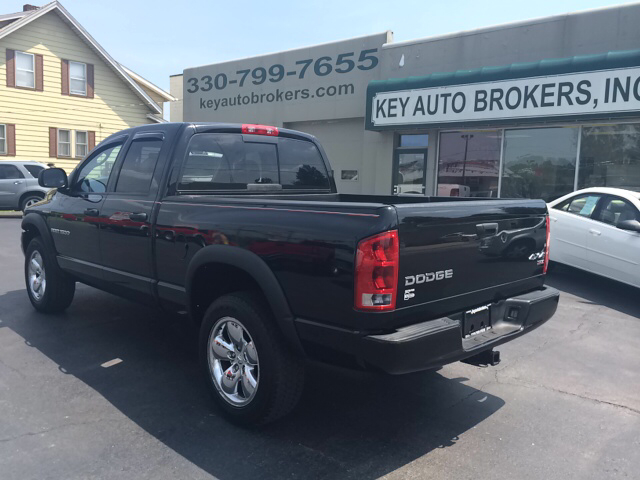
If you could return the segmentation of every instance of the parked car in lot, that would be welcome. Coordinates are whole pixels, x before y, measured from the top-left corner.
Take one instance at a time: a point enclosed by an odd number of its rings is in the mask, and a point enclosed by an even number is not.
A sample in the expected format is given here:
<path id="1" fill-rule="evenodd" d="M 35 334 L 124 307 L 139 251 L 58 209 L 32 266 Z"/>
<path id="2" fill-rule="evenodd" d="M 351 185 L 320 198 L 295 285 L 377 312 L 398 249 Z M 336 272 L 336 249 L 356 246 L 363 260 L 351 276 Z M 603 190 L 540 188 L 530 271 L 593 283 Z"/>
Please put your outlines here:
<path id="1" fill-rule="evenodd" d="M 315 137 L 295 131 L 258 125 L 176 123 L 140 126 L 107 137 L 68 177 L 62 169 L 48 169 L 40 173 L 40 184 L 56 189 L 45 201 L 28 209 L 22 223 L 27 293 L 36 310 L 48 313 L 59 312 L 71 305 L 77 281 L 147 304 L 188 313 L 200 333 L 199 350 L 203 373 L 217 404 L 230 419 L 243 423 L 265 423 L 283 416 L 296 405 L 304 382 L 304 358 L 396 374 L 435 368 L 456 361 L 495 365 L 500 358 L 493 348 L 537 328 L 555 314 L 559 293 L 545 284 L 549 226 L 546 204 L 541 200 L 516 200 L 337 194 L 329 162 Z M 503 231 L 518 232 L 523 242 L 530 238 L 536 254 L 520 257 L 482 254 L 480 240 Z"/>
<path id="2" fill-rule="evenodd" d="M 42 200 L 49 189 L 42 187 L 38 184 L 38 174 L 48 166 L 38 162 L 18 161 L 0 161 L 0 210 L 20 210 L 24 211 L 27 207 Z"/>
<path id="3" fill-rule="evenodd" d="M 551 224 L 551 260 L 578 268 L 640 288 L 640 192 L 614 188 L 596 187 L 577 191 L 557 199 L 549 204 Z"/>

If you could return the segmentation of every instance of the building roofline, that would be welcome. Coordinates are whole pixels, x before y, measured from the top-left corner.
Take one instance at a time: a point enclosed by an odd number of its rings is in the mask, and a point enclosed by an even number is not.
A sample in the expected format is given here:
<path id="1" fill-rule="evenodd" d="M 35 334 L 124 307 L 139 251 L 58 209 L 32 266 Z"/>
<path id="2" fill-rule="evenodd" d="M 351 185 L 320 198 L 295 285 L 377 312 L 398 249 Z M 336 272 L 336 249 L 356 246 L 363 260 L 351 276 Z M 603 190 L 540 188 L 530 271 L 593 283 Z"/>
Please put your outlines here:
<path id="1" fill-rule="evenodd" d="M 158 104 L 130 77 L 120 64 L 113 59 L 106 51 L 59 2 L 55 0 L 33 11 L 21 12 L 26 14 L 19 19 L 0 30 L 0 40 L 13 32 L 50 12 L 55 11 L 85 41 L 102 59 L 109 66 L 120 76 L 122 80 L 129 84 L 134 91 L 145 103 L 148 107 L 156 113 L 161 114 L 162 110 Z"/>
<path id="2" fill-rule="evenodd" d="M 473 29 L 444 34 L 425 37 L 394 43 L 387 43 L 381 48 L 387 49 L 410 46 L 416 44 L 433 42 L 450 38 L 469 36 L 520 27 L 534 25 L 547 22 L 554 21 L 573 16 L 603 11 L 640 6 L 640 2 L 633 2 L 635 3 L 620 4 L 612 6 L 599 7 L 583 10 L 553 15 L 531 19 L 511 22 Z"/>
<path id="3" fill-rule="evenodd" d="M 22 18 L 30 13 L 30 11 L 26 11 L 24 12 L 19 12 L 7 14 L 0 14 L 0 21 L 4 21 Z"/>
<path id="4" fill-rule="evenodd" d="M 120 65 L 125 71 L 133 80 L 149 89 L 163 98 L 167 101 L 175 101 L 176 99 L 172 95 L 141 76 L 128 68 L 121 64 Z"/>
<path id="5" fill-rule="evenodd" d="M 148 114 L 147 113 L 146 117 L 156 123 L 169 123 L 164 118 L 156 116 L 155 114 L 150 114 L 152 113 Z"/>

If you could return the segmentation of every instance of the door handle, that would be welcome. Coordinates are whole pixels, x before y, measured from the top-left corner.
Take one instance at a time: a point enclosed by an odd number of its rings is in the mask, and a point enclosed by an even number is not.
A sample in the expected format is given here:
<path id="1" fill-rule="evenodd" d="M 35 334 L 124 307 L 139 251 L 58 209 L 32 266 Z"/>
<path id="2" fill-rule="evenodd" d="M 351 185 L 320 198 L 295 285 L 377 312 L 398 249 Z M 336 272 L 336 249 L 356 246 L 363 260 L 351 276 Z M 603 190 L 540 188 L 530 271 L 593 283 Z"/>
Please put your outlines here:
<path id="1" fill-rule="evenodd" d="M 593 229 L 590 229 L 589 231 L 592 235 L 599 236 L 601 235 L 601 232 L 597 230 Z"/>
<path id="2" fill-rule="evenodd" d="M 99 216 L 99 210 L 94 208 L 87 208 L 89 209 L 85 209 L 84 214 L 88 216 L 95 216 L 95 217 Z"/>
<path id="3" fill-rule="evenodd" d="M 147 213 L 141 212 L 143 213 L 130 213 L 129 215 L 129 219 L 133 221 L 143 222 L 147 220 L 148 216 L 147 217 Z"/>
<path id="4" fill-rule="evenodd" d="M 550 218 L 553 222 L 557 222 L 557 218 L 555 217 L 550 216 Z"/>
<path id="5" fill-rule="evenodd" d="M 496 235 L 498 232 L 498 223 L 486 223 L 482 224 L 476 224 L 476 231 L 478 236 L 485 236 Z"/>
<path id="6" fill-rule="evenodd" d="M 19 185 L 23 183 L 23 181 L 16 181 L 15 180 L 14 185 Z"/>

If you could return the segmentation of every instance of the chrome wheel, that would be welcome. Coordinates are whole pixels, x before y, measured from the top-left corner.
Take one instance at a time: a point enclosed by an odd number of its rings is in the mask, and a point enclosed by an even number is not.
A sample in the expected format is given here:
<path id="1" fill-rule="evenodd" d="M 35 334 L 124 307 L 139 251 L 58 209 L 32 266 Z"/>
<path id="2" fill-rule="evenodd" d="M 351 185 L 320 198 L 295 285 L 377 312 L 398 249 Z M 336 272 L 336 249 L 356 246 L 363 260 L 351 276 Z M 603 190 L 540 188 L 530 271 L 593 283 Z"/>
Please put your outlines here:
<path id="1" fill-rule="evenodd" d="M 237 319 L 230 317 L 223 317 L 217 321 L 210 333 L 207 348 L 209 371 L 216 389 L 227 402 L 235 406 L 246 406 L 254 397 L 258 388 L 259 378 L 259 371 L 258 354 L 251 336 L 245 328 Z"/>
<path id="2" fill-rule="evenodd" d="M 28 286 L 31 294 L 36 301 L 40 301 L 45 294 L 46 286 L 46 278 L 43 259 L 39 251 L 35 250 L 31 255 L 28 266 Z"/>
<path id="3" fill-rule="evenodd" d="M 41 201 L 41 199 L 36 197 L 31 197 L 33 198 L 29 198 L 24 204 L 24 209 L 25 209 Z"/>

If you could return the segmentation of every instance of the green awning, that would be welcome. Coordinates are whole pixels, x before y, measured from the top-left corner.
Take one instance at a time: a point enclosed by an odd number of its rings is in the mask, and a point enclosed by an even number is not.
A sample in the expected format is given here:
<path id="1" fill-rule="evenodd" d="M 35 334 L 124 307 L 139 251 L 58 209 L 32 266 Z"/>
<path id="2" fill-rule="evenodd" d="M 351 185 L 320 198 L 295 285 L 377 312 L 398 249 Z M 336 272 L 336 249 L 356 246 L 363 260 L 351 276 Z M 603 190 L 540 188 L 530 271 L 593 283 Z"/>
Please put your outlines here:
<path id="1" fill-rule="evenodd" d="M 516 63 L 500 66 L 490 66 L 468 70 L 459 70 L 454 72 L 436 73 L 424 76 L 414 76 L 403 78 L 370 81 L 367 88 L 367 120 L 366 124 L 368 129 L 380 130 L 385 129 L 372 126 L 371 119 L 372 100 L 377 93 L 403 91 L 426 88 L 500 81 L 534 77 L 541 77 L 575 73 L 624 68 L 640 66 L 640 49 L 635 50 L 615 51 L 601 54 L 583 55 L 566 58 L 541 60 L 536 62 Z"/>

